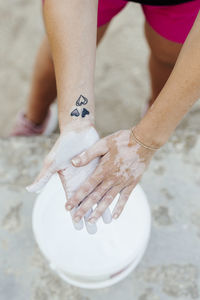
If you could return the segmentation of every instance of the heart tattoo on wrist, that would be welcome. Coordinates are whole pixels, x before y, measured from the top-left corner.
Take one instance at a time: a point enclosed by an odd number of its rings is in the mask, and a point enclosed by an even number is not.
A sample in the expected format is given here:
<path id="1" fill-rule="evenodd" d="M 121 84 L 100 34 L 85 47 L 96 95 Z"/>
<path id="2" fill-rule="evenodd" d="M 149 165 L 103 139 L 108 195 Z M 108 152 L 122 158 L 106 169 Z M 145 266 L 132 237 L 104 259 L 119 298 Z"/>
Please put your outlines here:
<path id="1" fill-rule="evenodd" d="M 81 115 L 82 118 L 86 117 L 85 116 L 90 114 L 90 112 L 85 108 L 82 109 L 81 112 L 76 108 L 70 113 L 71 116 L 78 117 Z M 78 99 L 76 101 L 76 106 L 81 107 L 79 106 L 86 105 L 88 103 L 88 99 L 82 95 L 80 95 Z"/>
<path id="2" fill-rule="evenodd" d="M 80 114 L 78 110 L 76 109 L 75 109 L 71 112 L 71 116 L 76 116 L 77 118 Z"/>
<path id="3" fill-rule="evenodd" d="M 76 102 L 76 106 L 86 105 L 88 103 L 88 99 L 82 95 L 81 94 Z"/>
<path id="4" fill-rule="evenodd" d="M 81 116 L 84 118 L 85 116 L 89 114 L 89 111 L 87 109 L 83 108 Z"/>

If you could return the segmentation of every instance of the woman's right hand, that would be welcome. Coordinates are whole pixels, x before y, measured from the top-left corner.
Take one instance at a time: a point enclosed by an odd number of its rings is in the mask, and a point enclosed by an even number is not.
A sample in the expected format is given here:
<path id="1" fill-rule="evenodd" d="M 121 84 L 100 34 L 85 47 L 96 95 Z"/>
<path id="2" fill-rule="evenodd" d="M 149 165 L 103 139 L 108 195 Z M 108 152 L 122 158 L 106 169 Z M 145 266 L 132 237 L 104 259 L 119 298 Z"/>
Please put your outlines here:
<path id="1" fill-rule="evenodd" d="M 79 168 L 74 167 L 71 163 L 71 159 L 76 155 L 87 149 L 95 143 L 100 138 L 95 128 L 90 124 L 82 126 L 71 126 L 70 124 L 60 136 L 49 153 L 46 157 L 41 171 L 34 183 L 27 187 L 27 190 L 31 192 L 40 192 L 43 187 L 45 186 L 52 176 L 53 174 L 58 173 L 62 183 L 65 193 L 67 201 L 72 197 L 75 192 L 94 171 L 98 164 L 99 158 L 94 159 L 91 163 L 86 166 Z M 84 217 L 86 227 L 89 233 L 96 233 L 96 225 L 88 223 L 87 221 L 93 210 L 89 209 L 87 213 Z M 107 210 L 102 217 L 105 223 L 111 223 L 111 215 L 110 210 Z M 83 229 L 83 219 L 78 223 L 73 223 L 76 229 Z M 77 207 L 71 211 L 72 216 L 76 213 Z"/>

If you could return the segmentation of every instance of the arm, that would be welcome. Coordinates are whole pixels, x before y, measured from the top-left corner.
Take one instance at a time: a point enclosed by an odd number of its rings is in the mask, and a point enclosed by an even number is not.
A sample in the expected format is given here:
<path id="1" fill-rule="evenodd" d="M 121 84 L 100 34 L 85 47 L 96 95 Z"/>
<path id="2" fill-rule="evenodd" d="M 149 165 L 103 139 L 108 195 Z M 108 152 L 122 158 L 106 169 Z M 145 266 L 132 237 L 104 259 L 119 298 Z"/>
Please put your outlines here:
<path id="1" fill-rule="evenodd" d="M 200 36 L 199 32 L 200 24 L 200 12 L 186 41 L 183 46 L 174 68 L 167 82 L 154 103 L 145 116 L 134 130 L 136 136 L 145 144 L 151 146 L 159 147 L 166 143 L 168 139 L 184 116 L 190 109 L 200 96 Z"/>
<path id="2" fill-rule="evenodd" d="M 77 170 L 72 166 L 70 161 L 73 156 L 88 148 L 98 140 L 99 136 L 94 127 L 94 75 L 96 48 L 96 42 L 97 12 L 98 0 L 58 0 L 46 0 L 44 7 L 44 15 L 47 32 L 52 52 L 56 76 L 59 114 L 59 119 L 61 134 L 50 152 L 45 159 L 42 170 L 34 183 L 26 189 L 31 192 L 39 192 L 49 180 L 53 174 L 58 173 L 62 182 L 65 192 L 67 201 L 72 196 L 75 191 L 95 169 L 99 159 L 92 162 L 87 166 L 81 170 Z M 89 208 L 84 216 L 87 231 L 92 233 L 97 229 L 86 222 L 93 209 Z M 110 214 L 108 209 L 102 217 L 105 223 L 110 222 Z M 74 226 L 80 230 L 83 226 L 83 220 Z M 76 207 L 71 212 L 72 216 L 76 210 Z"/>
<path id="3" fill-rule="evenodd" d="M 101 155 L 101 160 L 99 165 L 95 172 L 88 180 L 85 185 L 88 188 L 81 187 L 69 201 L 70 204 L 77 205 L 81 202 L 83 196 L 85 200 L 76 213 L 75 217 L 80 217 L 84 214 L 87 201 L 91 202 L 93 198 L 102 199 L 100 204 L 93 213 L 89 220 L 93 223 L 99 218 L 104 210 L 113 200 L 118 193 L 121 194 L 112 214 L 114 218 L 119 217 L 125 205 L 132 190 L 139 181 L 157 148 L 165 144 L 172 133 L 182 118 L 200 96 L 200 36 L 199 32 L 200 24 L 200 13 L 181 51 L 173 71 L 164 87 L 151 108 L 138 125 L 130 130 L 123 130 L 106 137 L 102 139 L 89 149 L 76 157 L 72 161 L 73 165 L 79 167 L 85 165 L 96 157 Z"/>
<path id="4" fill-rule="evenodd" d="M 81 132 L 93 129 L 94 113 L 94 73 L 96 45 L 97 0 L 76 0 L 72 1 L 68 0 L 46 0 L 44 4 L 44 17 L 51 48 L 56 75 L 59 112 L 59 120 L 61 133 L 56 143 L 46 158 L 42 169 L 34 184 L 28 187 L 29 191 L 37 192 L 45 185 L 50 178 L 52 174 L 64 170 L 68 163 L 66 155 L 70 156 L 72 149 L 79 153 L 84 149 L 78 149 L 78 146 L 73 145 L 78 137 L 80 146 L 85 149 L 84 140 L 84 136 Z M 93 137 L 91 139 L 97 141 L 97 134 L 92 133 Z M 83 109 L 85 108 L 89 113 L 83 116 Z M 71 137 L 68 137 L 69 133 Z"/>
<path id="5" fill-rule="evenodd" d="M 44 7 L 44 16 L 46 28 L 52 52 L 56 76 L 58 100 L 59 106 L 59 120 L 61 133 L 65 131 L 66 127 L 73 126 L 84 126 L 94 122 L 94 76 L 96 49 L 97 8 L 98 4 L 98 0 L 72 0 L 74 1 L 66 0 L 46 0 Z M 82 118 L 81 113 L 83 106 L 77 107 L 76 102 L 81 94 L 82 95 L 87 98 L 88 102 L 84 107 L 90 113 Z M 70 116 L 74 109 L 78 109 L 80 116 Z"/>

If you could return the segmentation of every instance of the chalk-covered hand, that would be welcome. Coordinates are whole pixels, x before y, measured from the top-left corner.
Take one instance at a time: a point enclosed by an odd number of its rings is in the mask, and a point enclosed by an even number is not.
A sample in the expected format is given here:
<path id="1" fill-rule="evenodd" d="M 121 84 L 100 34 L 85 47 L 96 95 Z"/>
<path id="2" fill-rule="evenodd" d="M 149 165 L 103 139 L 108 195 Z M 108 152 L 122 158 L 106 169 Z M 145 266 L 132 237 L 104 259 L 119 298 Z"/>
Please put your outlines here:
<path id="1" fill-rule="evenodd" d="M 89 126 L 85 127 L 70 127 L 66 128 L 65 132 L 61 134 L 53 147 L 47 156 L 44 162 L 43 167 L 39 175 L 33 184 L 27 187 L 27 190 L 31 192 L 39 192 L 46 184 L 50 179 L 53 174 L 58 173 L 60 177 L 66 195 L 67 201 L 67 206 L 69 200 L 73 195 L 76 191 L 94 171 L 98 164 L 99 159 L 97 158 L 90 163 L 86 166 L 80 168 L 76 168 L 72 165 L 71 160 L 75 155 L 79 154 L 83 151 L 87 149 L 99 140 L 99 136 L 97 132 L 93 126 Z M 96 233 L 96 227 L 87 222 L 87 220 L 92 212 L 92 207 L 85 212 L 85 214 L 81 216 L 84 217 L 86 227 L 89 233 Z M 104 213 L 103 219 L 105 223 L 109 223 L 111 220 L 111 216 L 108 210 Z M 74 223 L 76 229 L 81 229 L 83 226 L 83 220 L 79 220 L 79 222 Z M 75 205 L 71 211 L 71 215 L 73 216 L 77 209 Z"/>
<path id="2" fill-rule="evenodd" d="M 120 193 L 120 197 L 112 213 L 113 218 L 118 218 L 122 211 L 126 203 L 131 192 L 138 182 L 148 165 L 154 153 L 154 151 L 145 148 L 136 142 L 133 138 L 131 130 L 121 130 L 98 141 L 92 146 L 90 148 L 79 155 L 74 157 L 72 161 L 73 165 L 79 168 L 88 164 L 97 157 L 101 157 L 98 166 L 94 172 L 74 194 L 68 203 L 68 209 L 79 206 L 74 216 L 77 221 L 82 218 L 89 209 L 96 203 L 98 204 L 88 221 L 91 223 L 95 223 L 112 202 L 117 194 Z"/>

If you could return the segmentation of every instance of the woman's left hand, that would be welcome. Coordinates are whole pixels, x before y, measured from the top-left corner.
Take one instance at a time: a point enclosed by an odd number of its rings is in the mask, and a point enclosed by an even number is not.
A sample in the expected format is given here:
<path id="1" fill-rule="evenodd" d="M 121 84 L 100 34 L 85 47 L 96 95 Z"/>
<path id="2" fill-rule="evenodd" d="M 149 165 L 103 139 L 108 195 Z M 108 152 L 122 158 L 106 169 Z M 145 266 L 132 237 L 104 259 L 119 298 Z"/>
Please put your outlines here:
<path id="1" fill-rule="evenodd" d="M 96 208 L 88 220 L 91 223 L 95 223 L 98 219 L 112 202 L 117 194 L 120 193 L 120 197 L 113 211 L 112 215 L 115 219 L 119 217 L 128 199 L 131 192 L 138 182 L 148 165 L 155 151 L 147 149 L 136 142 L 133 138 L 131 130 L 121 130 L 117 132 L 99 140 L 87 150 L 72 159 L 72 164 L 76 167 L 80 167 L 87 164 L 95 158 L 100 156 L 100 160 L 98 165 L 94 172 L 86 181 L 75 193 L 68 201 L 66 207 L 69 210 L 78 205 L 80 206 L 74 216 L 74 221 L 77 222 L 83 217 L 90 208 L 97 204 Z"/>

